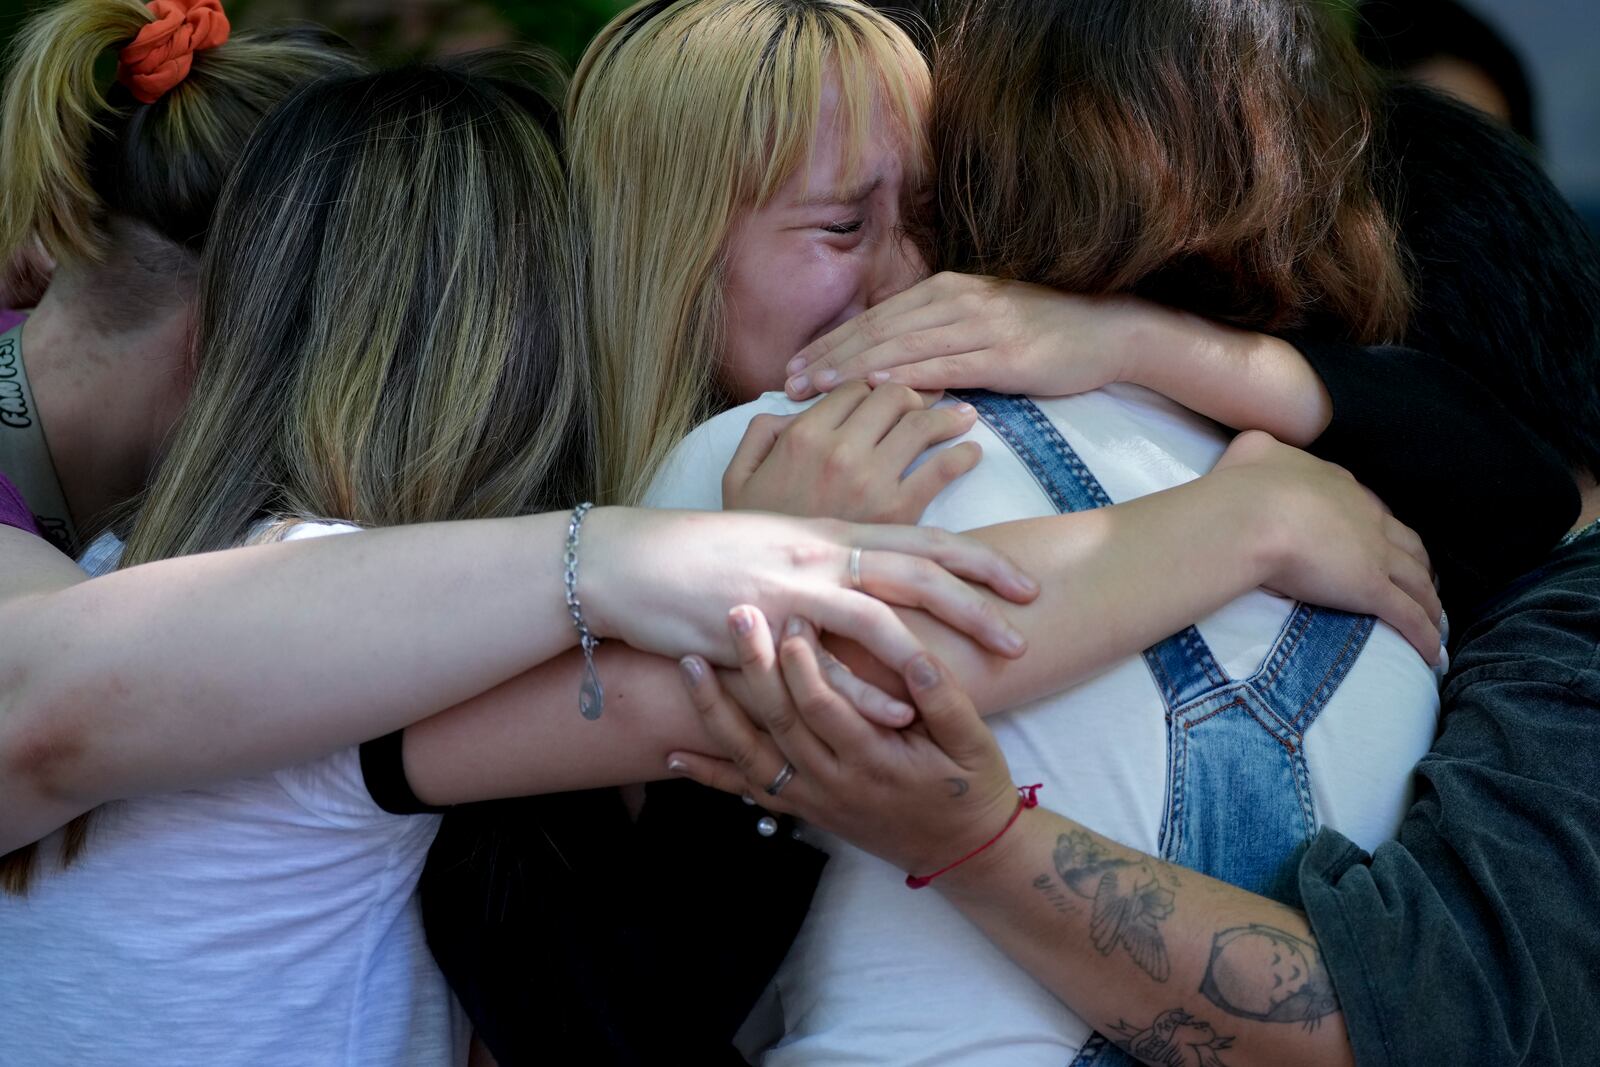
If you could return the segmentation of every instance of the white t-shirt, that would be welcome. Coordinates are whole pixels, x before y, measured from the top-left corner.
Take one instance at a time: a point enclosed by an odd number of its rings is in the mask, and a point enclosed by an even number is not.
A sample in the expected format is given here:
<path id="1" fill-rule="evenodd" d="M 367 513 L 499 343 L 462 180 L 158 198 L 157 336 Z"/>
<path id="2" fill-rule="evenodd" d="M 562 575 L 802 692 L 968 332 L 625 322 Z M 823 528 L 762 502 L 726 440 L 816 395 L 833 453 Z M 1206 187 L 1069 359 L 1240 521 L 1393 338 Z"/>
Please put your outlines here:
<path id="1" fill-rule="evenodd" d="M 808 831 L 831 855 L 808 918 L 767 995 L 740 1037 L 747 1053 L 771 1045 L 761 1061 L 769 1067 L 822 1064 L 944 1064 L 1064 1067 L 1091 1034 L 1086 1024 L 1010 961 L 936 893 L 908 891 L 901 871 L 826 834 Z M 1143 660 L 1135 655 L 1070 690 L 989 720 L 1019 783 L 1043 782 L 1041 802 L 1120 842 L 1158 855 L 1169 768 L 1164 705 Z M 1433 673 L 1397 633 L 1380 624 L 1305 740 L 1316 817 L 1368 849 L 1393 836 L 1409 800 L 1410 771 L 1432 742 L 1439 700 Z M 1191 480 L 1214 466 L 1228 440 L 1216 425 L 1142 388 L 1118 385 L 1092 394 L 1035 401 L 1099 480 L 1113 501 L 1127 500 Z M 946 489 L 927 510 L 923 523 L 957 530 L 1056 513 L 1031 473 L 985 423 L 966 434 L 985 450 L 979 467 Z M 699 426 L 677 449 L 648 494 L 652 506 L 713 509 L 721 507 L 720 479 L 750 419 L 761 413 L 790 414 L 805 407 L 770 394 Z M 1223 668 L 1235 679 L 1251 676 L 1282 629 L 1292 602 L 1257 590 L 1201 621 L 1198 628 Z"/>
<path id="2" fill-rule="evenodd" d="M 113 803 L 98 810 L 84 854 L 65 870 L 58 866 L 59 833 L 41 843 L 41 862 L 27 897 L 0 895 L 0 1066 L 147 1067 L 185 1064 L 302 1067 L 317 1065 L 443 1067 L 465 1063 L 467 1027 L 426 945 L 415 887 L 438 824 L 436 816 L 393 816 L 377 808 L 364 787 L 357 749 L 350 748 L 297 767 L 190 791 Z M 348 526 L 305 524 L 292 530 L 286 539 L 352 530 Z"/>

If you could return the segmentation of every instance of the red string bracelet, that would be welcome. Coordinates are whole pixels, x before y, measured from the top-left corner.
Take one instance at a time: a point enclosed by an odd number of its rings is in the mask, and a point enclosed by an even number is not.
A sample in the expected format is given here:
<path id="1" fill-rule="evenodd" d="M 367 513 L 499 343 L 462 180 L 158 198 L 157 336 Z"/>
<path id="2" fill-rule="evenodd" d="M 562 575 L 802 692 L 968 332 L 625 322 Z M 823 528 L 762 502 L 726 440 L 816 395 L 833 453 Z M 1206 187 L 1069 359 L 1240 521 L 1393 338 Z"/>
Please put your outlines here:
<path id="1" fill-rule="evenodd" d="M 995 835 L 982 845 L 948 865 L 926 876 L 907 875 L 905 881 L 906 886 L 911 889 L 920 889 L 926 887 L 935 879 L 975 857 L 995 844 L 1014 824 L 1024 810 L 1038 807 L 1037 791 L 1044 786 L 1040 784 L 1017 787 L 1019 797 L 1017 805 L 1009 820 Z"/>

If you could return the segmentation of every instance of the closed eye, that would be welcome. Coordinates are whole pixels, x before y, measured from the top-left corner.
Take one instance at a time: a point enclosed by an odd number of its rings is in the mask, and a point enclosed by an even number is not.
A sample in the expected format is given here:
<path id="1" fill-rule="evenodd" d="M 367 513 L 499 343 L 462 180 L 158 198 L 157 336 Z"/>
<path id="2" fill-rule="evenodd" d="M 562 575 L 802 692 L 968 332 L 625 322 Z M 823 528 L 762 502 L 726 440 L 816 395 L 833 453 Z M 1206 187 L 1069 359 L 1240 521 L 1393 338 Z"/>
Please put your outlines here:
<path id="1" fill-rule="evenodd" d="M 851 235 L 860 231 L 864 223 L 864 219 L 856 219 L 851 221 L 836 223 L 822 227 L 825 232 L 840 235 Z"/>

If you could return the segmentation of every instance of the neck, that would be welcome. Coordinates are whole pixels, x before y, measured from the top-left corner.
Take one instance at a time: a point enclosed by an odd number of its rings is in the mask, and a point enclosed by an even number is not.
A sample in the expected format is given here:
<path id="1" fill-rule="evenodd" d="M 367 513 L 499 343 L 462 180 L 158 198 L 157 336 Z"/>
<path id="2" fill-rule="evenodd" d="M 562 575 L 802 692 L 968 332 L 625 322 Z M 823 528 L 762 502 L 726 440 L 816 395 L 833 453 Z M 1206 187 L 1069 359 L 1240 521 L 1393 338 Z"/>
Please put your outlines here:
<path id="1" fill-rule="evenodd" d="M 87 542 L 103 529 L 116 509 L 129 501 L 144 487 L 160 444 L 176 416 L 174 378 L 182 368 L 181 354 L 169 351 L 174 343 L 170 323 L 113 336 L 92 327 L 81 310 L 87 305 L 82 298 L 65 299 L 48 291 L 24 326 L 22 351 L 53 465 L 82 541 Z"/>

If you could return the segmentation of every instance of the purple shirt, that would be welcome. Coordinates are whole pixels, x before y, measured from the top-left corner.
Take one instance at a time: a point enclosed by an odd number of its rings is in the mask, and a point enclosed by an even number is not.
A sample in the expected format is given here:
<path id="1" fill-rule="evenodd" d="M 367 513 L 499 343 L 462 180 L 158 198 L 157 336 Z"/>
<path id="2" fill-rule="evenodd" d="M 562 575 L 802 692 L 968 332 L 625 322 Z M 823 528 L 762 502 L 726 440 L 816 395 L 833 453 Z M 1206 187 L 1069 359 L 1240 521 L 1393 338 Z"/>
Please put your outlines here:
<path id="1" fill-rule="evenodd" d="M 42 535 L 31 511 L 16 488 L 4 475 L 0 473 L 0 524 L 11 526 L 35 535 Z"/>
<path id="2" fill-rule="evenodd" d="M 26 321 L 27 317 L 26 313 L 7 308 L 0 308 L 0 333 L 8 332 L 16 326 Z"/>

